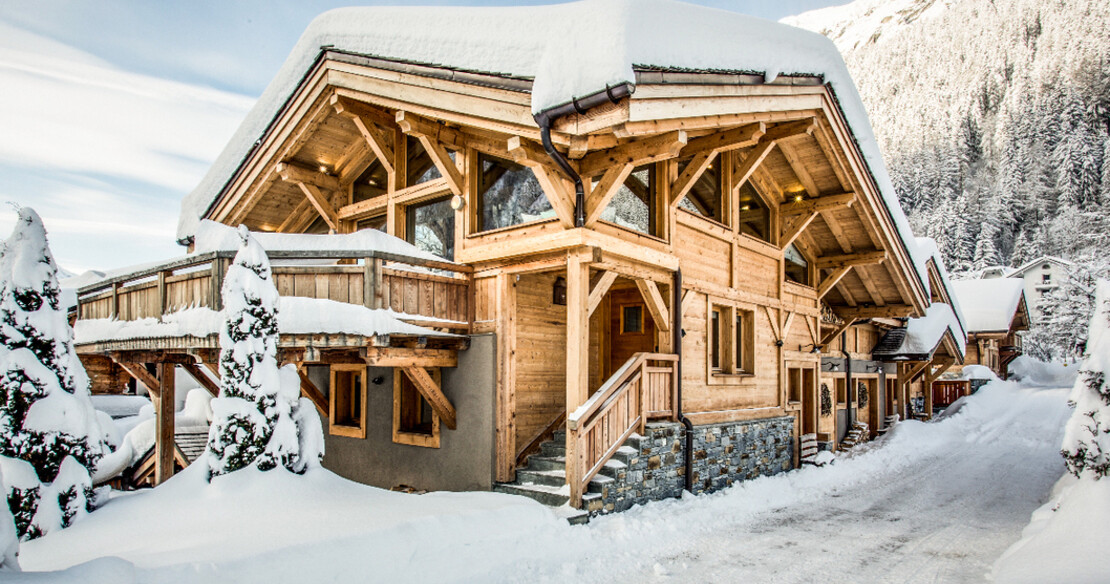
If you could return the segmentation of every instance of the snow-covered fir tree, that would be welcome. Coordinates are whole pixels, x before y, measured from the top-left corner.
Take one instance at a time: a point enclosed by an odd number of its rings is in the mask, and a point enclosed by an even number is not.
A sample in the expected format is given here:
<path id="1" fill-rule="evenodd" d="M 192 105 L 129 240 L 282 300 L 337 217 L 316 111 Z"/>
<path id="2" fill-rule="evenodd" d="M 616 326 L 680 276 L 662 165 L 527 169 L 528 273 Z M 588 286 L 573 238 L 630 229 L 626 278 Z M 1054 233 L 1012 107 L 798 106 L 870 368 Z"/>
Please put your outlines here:
<path id="1" fill-rule="evenodd" d="M 279 369 L 277 362 L 278 321 L 277 314 L 279 296 L 273 281 L 269 261 L 265 251 L 244 226 L 240 226 L 241 247 L 225 277 L 222 294 L 227 320 L 220 334 L 220 396 L 212 401 L 213 419 L 208 440 L 209 468 L 213 477 L 249 467 L 265 471 L 280 467 L 299 473 L 318 464 L 322 453 L 322 428 L 311 401 L 300 397 L 300 379 L 293 364 Z"/>
<path id="2" fill-rule="evenodd" d="M 60 304 L 56 268 L 41 219 L 31 208 L 19 208 L 15 227 L 0 253 L 0 466 L 7 482 L 7 497 L 20 538 L 30 539 L 68 525 L 91 509 L 92 486 L 90 475 L 102 453 L 99 428 L 89 395 L 89 380 L 73 348 L 73 334 L 64 308 Z"/>
<path id="3" fill-rule="evenodd" d="M 1110 475 L 1110 281 L 1102 280 L 1097 285 L 1096 309 L 1090 323 L 1089 332 L 1088 352 L 1071 393 L 1070 402 L 1074 404 L 1075 410 L 1066 427 L 1062 452 L 1069 470 L 1078 477 L 1091 477 L 1097 479 Z"/>
<path id="4" fill-rule="evenodd" d="M 20 571 L 20 566 L 18 561 L 19 543 L 19 538 L 13 517 L 5 500 L 0 506 L 0 571 Z M 3 477 L 2 468 L 0 468 L 0 493 L 7 493 Z"/>

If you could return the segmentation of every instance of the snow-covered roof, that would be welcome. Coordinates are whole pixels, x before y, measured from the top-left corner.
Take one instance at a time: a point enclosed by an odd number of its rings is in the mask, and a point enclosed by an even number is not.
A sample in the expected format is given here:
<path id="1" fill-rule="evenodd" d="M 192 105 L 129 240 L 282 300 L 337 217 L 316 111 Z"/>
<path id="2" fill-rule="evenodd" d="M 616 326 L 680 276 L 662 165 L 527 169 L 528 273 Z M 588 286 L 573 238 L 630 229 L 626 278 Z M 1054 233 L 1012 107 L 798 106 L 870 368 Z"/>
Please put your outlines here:
<path id="1" fill-rule="evenodd" d="M 281 297 L 278 309 L 278 329 L 283 334 L 346 334 L 366 336 L 402 335 L 436 337 L 452 337 L 456 336 L 403 322 L 404 317 L 432 322 L 437 319 L 421 316 L 412 316 L 385 309 L 370 309 L 362 306 L 325 299 L 297 297 Z M 190 308 L 166 314 L 161 320 L 150 318 L 128 321 L 109 319 L 96 319 L 78 320 L 74 326 L 75 344 L 81 344 L 126 340 L 191 336 L 202 337 L 218 334 L 226 319 L 222 311 L 215 311 L 208 308 Z"/>
<path id="2" fill-rule="evenodd" d="M 1034 259 L 1011 271 L 1010 275 L 1014 277 L 1022 277 L 1026 272 L 1035 267 L 1048 263 L 1057 265 L 1068 268 L 1074 266 L 1074 263 L 1068 260 L 1054 256 L 1043 256 Z"/>
<path id="3" fill-rule="evenodd" d="M 566 4 L 520 7 L 367 7 L 334 9 L 317 17 L 309 26 L 278 73 L 196 189 L 183 199 L 177 237 L 184 241 L 195 234 L 198 223 L 305 78 L 325 48 L 384 59 L 461 71 L 489 73 L 532 80 L 531 109 L 539 112 L 615 85 L 636 83 L 635 67 L 704 71 L 726 71 L 762 74 L 768 83 L 781 74 L 819 76 L 830 86 L 881 194 L 886 207 L 910 256 L 915 253 L 912 231 L 899 204 L 863 103 L 838 50 L 828 38 L 813 32 L 733 12 L 667 0 L 586 0 Z"/>
<path id="4" fill-rule="evenodd" d="M 900 342 L 876 349 L 873 353 L 877 356 L 918 355 L 931 355 L 939 345 L 946 334 L 950 334 L 956 343 L 961 356 L 966 352 L 966 339 L 956 314 L 950 305 L 945 303 L 932 303 L 923 317 L 909 319 L 905 327 L 895 338 L 900 337 Z"/>
<path id="5" fill-rule="evenodd" d="M 964 317 L 959 300 L 953 291 L 950 278 L 941 253 L 934 239 L 925 237 L 919 237 L 914 240 L 918 251 L 914 258 L 919 270 L 923 269 L 927 271 L 922 277 L 930 296 L 932 296 L 932 287 L 927 274 L 928 260 L 932 259 L 940 278 L 940 282 L 944 289 L 959 327 L 952 331 L 957 338 L 966 338 L 967 331 Z"/>
<path id="6" fill-rule="evenodd" d="M 450 263 L 448 260 L 423 250 L 404 240 L 375 229 L 367 229 L 347 234 L 294 234 L 252 231 L 251 236 L 268 252 L 339 252 L 352 255 L 363 253 L 377 252 L 407 258 L 421 259 L 434 262 Z M 241 241 L 237 229 L 214 221 L 202 220 L 197 227 L 195 242 L 195 254 L 217 251 L 238 251 Z"/>
<path id="7" fill-rule="evenodd" d="M 955 281 L 951 283 L 951 288 L 962 309 L 968 333 L 993 332 L 1001 332 L 1009 330 L 1011 324 L 1023 301 L 1024 280 L 1017 278 L 997 278 L 991 279 Z"/>

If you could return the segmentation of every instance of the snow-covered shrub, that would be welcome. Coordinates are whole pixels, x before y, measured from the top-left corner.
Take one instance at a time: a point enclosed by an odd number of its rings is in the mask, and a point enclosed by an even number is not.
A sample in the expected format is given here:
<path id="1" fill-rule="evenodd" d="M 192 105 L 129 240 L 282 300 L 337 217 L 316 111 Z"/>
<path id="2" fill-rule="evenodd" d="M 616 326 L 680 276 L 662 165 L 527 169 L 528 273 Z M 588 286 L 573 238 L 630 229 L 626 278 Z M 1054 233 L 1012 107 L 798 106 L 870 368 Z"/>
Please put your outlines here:
<path id="1" fill-rule="evenodd" d="M 18 571 L 20 568 L 17 557 L 19 549 L 19 538 L 12 515 L 6 501 L 0 505 L 0 571 L 7 569 Z M 3 469 L 0 468 L 0 493 L 7 493 L 3 475 Z"/>
<path id="2" fill-rule="evenodd" d="M 315 448 L 302 452 L 302 444 L 314 447 L 322 444 L 322 430 L 314 411 L 305 416 L 300 410 L 314 408 L 309 400 L 300 398 L 300 379 L 292 364 L 279 370 L 276 359 L 278 334 L 277 319 L 278 294 L 273 282 L 269 261 L 264 249 L 252 238 L 245 226 L 239 228 L 242 244 L 224 280 L 222 294 L 227 320 L 220 334 L 220 396 L 212 402 L 213 419 L 208 444 L 210 470 L 214 476 L 253 466 L 263 471 L 279 467 L 302 473 L 308 466 L 317 465 L 323 449 Z"/>
<path id="3" fill-rule="evenodd" d="M 1096 479 L 1110 475 L 1110 381 L 1106 378 L 1110 369 L 1110 281 L 1099 281 L 1097 288 L 1095 311 L 1090 324 L 1086 357 L 1069 399 L 1076 407 L 1066 427 L 1062 452 L 1069 470 L 1078 477 L 1091 476 Z"/>
<path id="4" fill-rule="evenodd" d="M 38 215 L 31 208 L 20 208 L 15 228 L 0 254 L 0 465 L 4 466 L 9 481 L 7 495 L 20 537 L 29 539 L 66 526 L 89 510 L 92 487 L 89 473 L 102 455 L 101 434 L 89 394 L 89 380 L 73 348 L 73 332 L 64 309 L 60 306 L 57 269 L 48 246 L 45 230 Z"/>

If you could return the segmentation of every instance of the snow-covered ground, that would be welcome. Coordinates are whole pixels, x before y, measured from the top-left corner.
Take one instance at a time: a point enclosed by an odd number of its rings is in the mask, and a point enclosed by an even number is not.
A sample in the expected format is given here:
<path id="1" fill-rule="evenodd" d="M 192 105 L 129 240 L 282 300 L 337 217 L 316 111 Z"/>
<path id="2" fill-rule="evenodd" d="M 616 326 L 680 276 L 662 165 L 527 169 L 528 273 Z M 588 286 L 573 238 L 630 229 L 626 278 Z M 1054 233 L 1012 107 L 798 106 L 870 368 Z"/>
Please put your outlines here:
<path id="1" fill-rule="evenodd" d="M 570 527 L 545 508 L 526 499 L 489 493 L 405 495 L 358 485 L 317 469 L 300 478 L 280 471 L 233 473 L 206 485 L 194 467 L 156 490 L 116 498 L 79 524 L 22 546 L 21 562 L 25 570 L 68 570 L 51 574 L 26 573 L 7 580 L 17 582 L 223 582 L 386 581 L 656 581 L 865 582 L 984 581 L 994 561 L 1014 542 L 1065 470 L 1059 451 L 1064 422 L 1069 414 L 1066 389 L 1022 388 L 1013 383 L 994 382 L 949 410 L 948 416 L 934 423 L 904 422 L 887 437 L 829 465 L 751 481 L 714 495 L 662 502 L 594 520 L 586 527 Z"/>

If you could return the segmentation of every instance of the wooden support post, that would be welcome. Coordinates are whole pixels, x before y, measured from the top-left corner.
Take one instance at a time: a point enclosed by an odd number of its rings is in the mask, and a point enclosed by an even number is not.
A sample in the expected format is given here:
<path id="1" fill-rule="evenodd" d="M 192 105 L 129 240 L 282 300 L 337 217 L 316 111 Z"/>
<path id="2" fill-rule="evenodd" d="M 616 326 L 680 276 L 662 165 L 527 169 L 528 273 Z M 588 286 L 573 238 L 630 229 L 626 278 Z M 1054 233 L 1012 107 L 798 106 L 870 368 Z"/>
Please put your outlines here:
<path id="1" fill-rule="evenodd" d="M 155 400 L 156 418 L 155 465 L 155 484 L 159 485 L 174 475 L 174 456 L 175 444 L 174 440 L 175 420 L 174 363 L 158 363 L 159 394 Z"/>
<path id="2" fill-rule="evenodd" d="M 121 284 L 118 282 L 112 284 L 112 289 L 111 287 L 112 295 L 111 300 L 110 315 L 112 319 L 120 319 L 119 308 L 119 292 Z"/>
<path id="3" fill-rule="evenodd" d="M 169 274 L 167 271 L 160 271 L 158 274 L 157 286 L 158 294 L 158 299 L 159 321 L 164 314 L 165 316 L 167 299 L 166 289 L 167 285 L 166 281 Z"/>
<path id="4" fill-rule="evenodd" d="M 377 258 L 364 258 L 363 287 L 363 303 L 365 307 L 373 309 L 378 309 L 382 307 L 384 294 L 382 283 L 382 261 Z"/>
<path id="5" fill-rule="evenodd" d="M 566 411 L 570 414 L 588 399 L 589 354 L 588 330 L 589 326 L 588 304 L 589 292 L 589 260 L 572 251 L 567 257 L 567 278 L 566 381 Z M 570 489 L 572 507 L 581 507 L 581 476 L 584 471 L 576 438 L 577 433 L 568 431 L 566 438 L 566 479 Z"/>
<path id="6" fill-rule="evenodd" d="M 210 289 L 211 299 L 210 308 L 216 311 L 222 310 L 223 306 L 222 293 L 222 286 L 225 273 L 225 260 L 218 258 L 212 260 L 211 269 L 211 275 L 210 279 L 211 285 L 211 291 Z"/>

